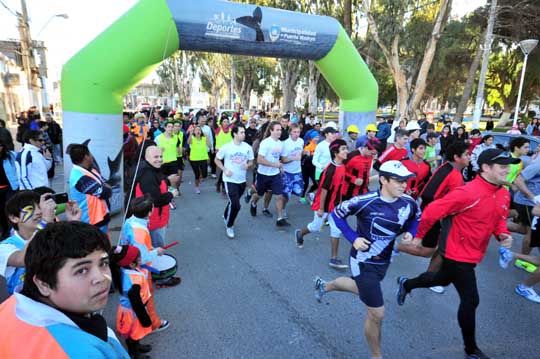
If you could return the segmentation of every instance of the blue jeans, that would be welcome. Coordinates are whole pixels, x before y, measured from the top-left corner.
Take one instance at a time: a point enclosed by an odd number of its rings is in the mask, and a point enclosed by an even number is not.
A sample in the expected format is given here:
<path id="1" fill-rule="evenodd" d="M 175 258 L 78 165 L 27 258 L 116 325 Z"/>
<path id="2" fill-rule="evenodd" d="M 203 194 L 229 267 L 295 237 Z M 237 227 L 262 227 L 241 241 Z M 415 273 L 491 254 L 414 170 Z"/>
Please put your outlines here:
<path id="1" fill-rule="evenodd" d="M 153 230 L 151 230 L 150 233 L 153 248 L 163 247 L 165 244 L 165 242 L 166 226 Z"/>

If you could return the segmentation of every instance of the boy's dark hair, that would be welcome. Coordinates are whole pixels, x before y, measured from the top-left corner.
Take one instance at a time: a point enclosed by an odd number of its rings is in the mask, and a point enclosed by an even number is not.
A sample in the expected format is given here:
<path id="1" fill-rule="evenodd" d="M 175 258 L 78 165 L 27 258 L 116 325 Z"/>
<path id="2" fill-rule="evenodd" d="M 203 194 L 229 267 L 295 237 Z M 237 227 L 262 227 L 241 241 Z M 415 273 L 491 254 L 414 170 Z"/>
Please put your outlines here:
<path id="1" fill-rule="evenodd" d="M 426 139 L 428 140 L 432 138 L 433 138 L 437 139 L 439 136 L 438 134 L 434 132 L 435 133 L 427 133 L 426 135 Z"/>
<path id="2" fill-rule="evenodd" d="M 520 148 L 527 143 L 530 143 L 530 140 L 524 137 L 518 137 L 512 139 L 509 144 L 510 152 L 513 152 L 515 148 Z"/>
<path id="3" fill-rule="evenodd" d="M 44 128 L 42 127 L 48 126 L 48 123 L 45 121 L 39 121 L 37 124 L 40 129 Z"/>
<path id="4" fill-rule="evenodd" d="M 27 143 L 31 143 L 28 141 L 32 140 L 36 141 L 37 140 L 44 137 L 41 131 L 37 130 L 29 130 L 25 132 L 24 137 L 24 142 Z"/>
<path id="5" fill-rule="evenodd" d="M 494 138 L 494 136 L 489 134 L 484 136 L 483 137 L 481 141 L 481 143 L 485 143 L 489 138 Z"/>
<path id="6" fill-rule="evenodd" d="M 401 138 L 409 135 L 408 131 L 404 129 L 397 129 L 395 132 L 395 138 Z"/>
<path id="7" fill-rule="evenodd" d="M 143 196 L 132 199 L 129 209 L 128 217 L 129 216 L 133 215 L 138 218 L 146 218 L 149 214 L 153 207 L 153 201 L 151 196 L 148 192 Z"/>
<path id="8" fill-rule="evenodd" d="M 241 124 L 238 124 L 234 126 L 233 127 L 231 131 L 231 136 L 235 137 L 233 136 L 238 133 L 239 129 L 242 128 L 245 130 L 245 126 Z"/>
<path id="9" fill-rule="evenodd" d="M 446 157 L 448 161 L 453 162 L 455 161 L 454 156 L 456 156 L 460 157 L 466 152 L 469 150 L 469 144 L 461 141 L 457 141 L 449 145 L 446 151 Z"/>
<path id="10" fill-rule="evenodd" d="M 34 191 L 30 190 L 24 190 L 15 193 L 6 203 L 6 216 L 8 216 L 8 221 L 10 215 L 15 217 L 19 217 L 21 211 L 24 207 L 29 206 L 35 206 L 39 205 L 40 199 L 40 194 Z M 15 229 L 18 230 L 18 224 L 10 222 Z"/>
<path id="11" fill-rule="evenodd" d="M 420 138 L 416 138 L 410 142 L 410 146 L 411 150 L 416 150 L 418 147 L 423 145 L 425 148 L 427 145 L 427 144 L 424 140 Z"/>
<path id="12" fill-rule="evenodd" d="M 33 239 L 28 246 L 25 257 L 25 267 L 26 271 L 24 285 L 21 293 L 35 300 L 41 297 L 41 293 L 33 281 L 34 276 L 46 283 L 53 289 L 57 288 L 58 280 L 58 273 L 65 264 L 68 259 L 75 258 L 82 258 L 98 250 L 102 250 L 108 253 L 110 250 L 110 243 L 106 235 L 96 227 L 86 223 L 73 221 L 69 222 L 64 222 L 50 223 L 43 229 L 37 232 Z"/>
<path id="13" fill-rule="evenodd" d="M 435 125 L 432 123 L 428 123 L 426 127 L 426 129 L 431 129 L 435 130 Z"/>
<path id="14" fill-rule="evenodd" d="M 332 158 L 333 160 L 339 151 L 341 146 L 347 146 L 347 143 L 342 139 L 337 139 L 330 143 L 329 148 L 331 156 L 331 160 Z"/>
<path id="15" fill-rule="evenodd" d="M 69 154 L 72 162 L 72 163 L 77 165 L 81 163 L 86 155 L 90 154 L 90 152 L 87 146 L 80 144 L 74 144 L 70 146 Z"/>
<path id="16" fill-rule="evenodd" d="M 474 129 L 469 133 L 472 135 L 476 135 L 476 134 L 480 135 L 481 133 L 482 132 L 478 129 Z"/>

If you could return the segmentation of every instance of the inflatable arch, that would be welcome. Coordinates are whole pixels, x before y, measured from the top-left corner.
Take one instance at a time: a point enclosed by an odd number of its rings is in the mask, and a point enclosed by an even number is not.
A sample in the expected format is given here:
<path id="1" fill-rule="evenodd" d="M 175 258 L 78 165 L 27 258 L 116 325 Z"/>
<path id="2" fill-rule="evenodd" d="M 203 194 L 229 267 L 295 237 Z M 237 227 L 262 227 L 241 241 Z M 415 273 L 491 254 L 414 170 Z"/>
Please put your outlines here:
<path id="1" fill-rule="evenodd" d="M 217 52 L 244 55 L 313 60 L 319 70 L 340 98 L 340 127 L 344 129 L 351 124 L 356 124 L 362 131 L 370 122 L 374 122 L 377 105 L 378 86 L 373 76 L 339 22 L 333 18 L 252 5 L 213 0 L 141 0 L 133 7 L 64 65 L 62 72 L 62 99 L 65 147 L 72 143 L 88 143 L 102 174 L 115 189 L 112 204 L 113 209 L 122 209 L 121 180 L 122 118 L 123 96 L 166 58 L 179 49 L 185 50 Z M 65 179 L 69 180 L 70 164 L 66 160 Z"/>

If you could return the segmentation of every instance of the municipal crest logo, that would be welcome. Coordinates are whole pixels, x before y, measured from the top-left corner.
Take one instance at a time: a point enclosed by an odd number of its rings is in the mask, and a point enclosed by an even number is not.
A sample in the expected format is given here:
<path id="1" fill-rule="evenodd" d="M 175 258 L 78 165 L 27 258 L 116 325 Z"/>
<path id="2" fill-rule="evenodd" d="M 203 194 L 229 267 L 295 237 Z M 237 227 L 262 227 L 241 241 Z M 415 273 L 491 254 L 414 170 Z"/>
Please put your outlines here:
<path id="1" fill-rule="evenodd" d="M 276 25 L 272 25 L 269 30 L 269 35 L 271 42 L 276 42 L 279 38 L 281 31 L 281 30 L 280 26 Z"/>

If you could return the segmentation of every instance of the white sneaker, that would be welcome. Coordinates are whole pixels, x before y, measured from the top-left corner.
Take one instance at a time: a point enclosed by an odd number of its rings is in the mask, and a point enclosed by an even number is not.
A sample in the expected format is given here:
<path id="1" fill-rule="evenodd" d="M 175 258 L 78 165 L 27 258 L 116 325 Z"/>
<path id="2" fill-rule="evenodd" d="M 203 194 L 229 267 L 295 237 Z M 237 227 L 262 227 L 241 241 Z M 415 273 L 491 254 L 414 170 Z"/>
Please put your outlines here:
<path id="1" fill-rule="evenodd" d="M 529 300 L 536 303 L 540 303 L 540 294 L 539 296 L 532 287 L 528 287 L 521 284 L 517 286 L 516 285 L 515 292 L 519 295 L 520 295 Z"/>
<path id="2" fill-rule="evenodd" d="M 441 286 L 432 286 L 434 287 L 430 287 L 429 289 L 434 292 L 438 294 L 443 294 L 445 292 L 445 288 Z"/>
<path id="3" fill-rule="evenodd" d="M 235 236 L 233 227 L 228 227 L 226 230 L 226 234 L 229 239 L 234 239 Z"/>

